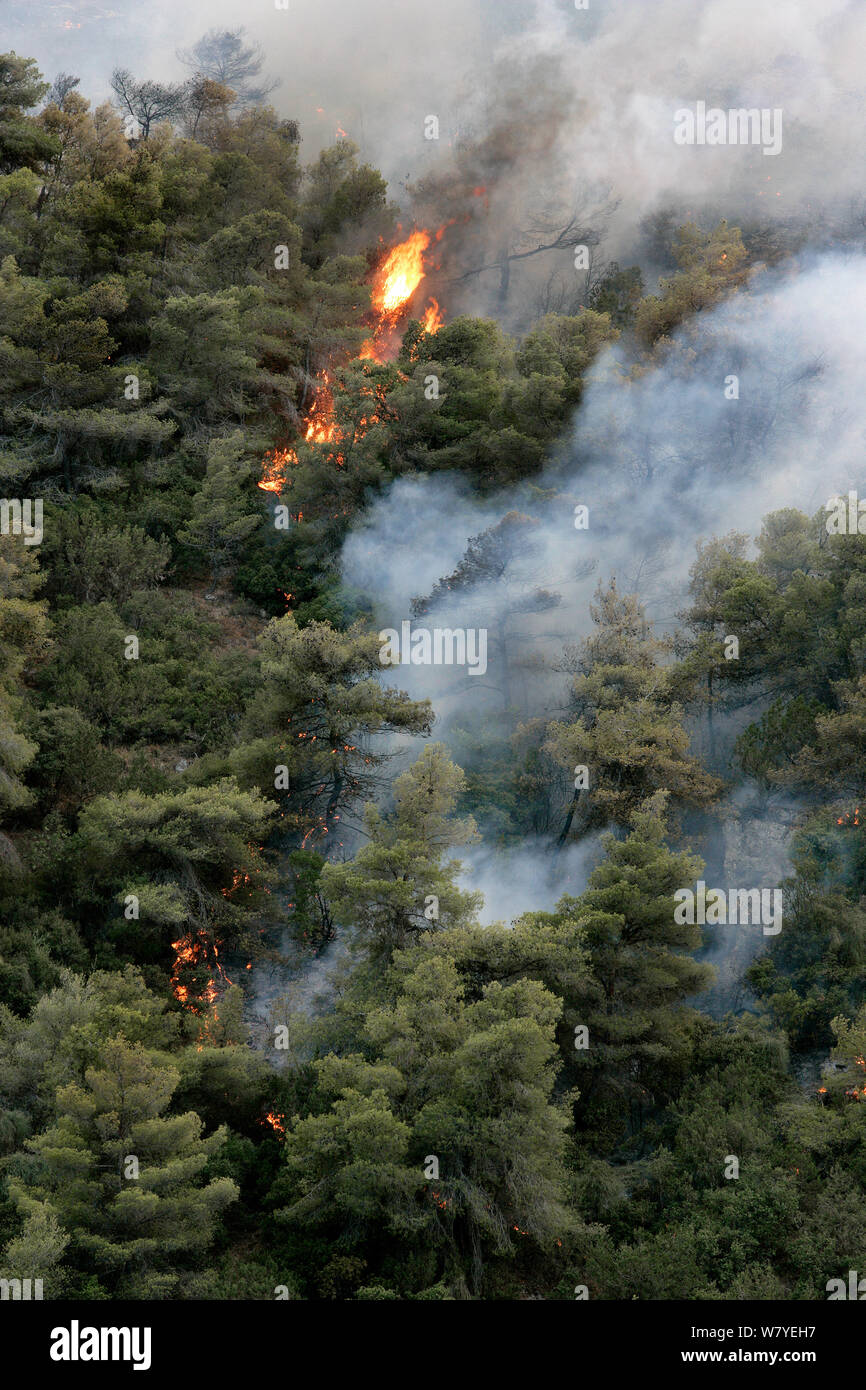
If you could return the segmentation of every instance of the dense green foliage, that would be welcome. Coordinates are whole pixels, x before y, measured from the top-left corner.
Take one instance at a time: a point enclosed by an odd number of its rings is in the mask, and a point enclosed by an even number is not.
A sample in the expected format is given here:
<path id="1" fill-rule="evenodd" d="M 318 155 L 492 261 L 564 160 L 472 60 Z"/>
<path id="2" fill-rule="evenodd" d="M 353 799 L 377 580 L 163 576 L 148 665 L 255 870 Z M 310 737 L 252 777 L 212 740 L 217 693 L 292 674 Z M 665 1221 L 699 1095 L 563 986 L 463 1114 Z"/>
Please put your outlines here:
<path id="1" fill-rule="evenodd" d="M 599 585 L 590 638 L 560 655 L 571 682 L 567 709 L 524 719 L 508 681 L 495 737 L 467 715 L 446 746 L 430 742 L 433 708 L 380 681 L 379 646 L 363 597 L 341 585 L 337 556 L 351 522 L 397 476 L 452 470 L 477 494 L 533 477 L 556 450 L 599 351 L 618 339 L 637 376 L 669 349 L 671 332 L 745 283 L 752 257 L 736 227 L 680 228 L 671 278 L 645 296 L 640 269 L 611 267 L 577 315 L 546 315 L 517 341 L 491 321 L 458 316 L 432 336 L 410 321 L 393 363 L 359 360 L 379 244 L 398 235 L 384 181 L 345 140 L 301 168 L 295 126 L 209 78 L 172 124 L 155 119 L 130 141 L 115 107 L 92 108 L 74 88 L 50 105 L 34 62 L 0 55 L 0 474 L 6 495 L 45 499 L 43 543 L 0 535 L 0 1273 L 44 1278 L 49 1297 L 394 1299 L 539 1298 L 714 1299 L 823 1297 L 826 1280 L 866 1264 L 866 1077 L 866 858 L 858 808 L 866 797 L 866 563 L 856 537 L 827 536 L 821 520 L 785 510 L 766 518 L 753 560 L 739 534 L 698 546 L 689 608 L 674 639 L 659 638 L 636 597 Z M 783 932 L 748 969 L 756 1010 L 715 1021 L 694 1004 L 712 980 L 699 926 L 676 923 L 674 893 L 703 872 L 688 832 L 705 835 L 727 783 L 740 778 L 804 796 Z M 477 823 L 504 846 L 536 833 L 564 843 L 606 831 L 587 890 L 505 925 L 479 926 L 479 896 L 460 888 L 454 852 L 478 839 Z M 342 948 L 329 1007 L 310 1010 L 287 995 L 252 1036 L 238 978 L 272 951 L 286 921 L 301 961 Z M 511 513 L 472 541 L 458 569 L 439 583 L 459 592 L 501 576 L 531 542 L 535 518 Z M 269 450 L 296 450 L 284 498 L 304 523 L 278 530 L 257 480 Z M 313 380 L 329 369 L 342 453 L 301 438 Z M 822 1092 L 797 1085 L 791 1058 L 834 1047 L 839 1070 Z M 389 779 L 386 734 L 411 747 L 408 769 Z M 427 409 L 425 377 L 448 374 L 441 409 Z M 544 612 L 558 596 L 542 590 L 518 596 L 524 612 Z M 573 767 L 593 766 L 592 791 L 571 786 Z M 352 858 L 339 840 L 345 821 L 361 829 Z M 729 632 L 740 634 L 741 660 L 723 659 Z M 715 731 L 738 713 L 736 748 Z"/>

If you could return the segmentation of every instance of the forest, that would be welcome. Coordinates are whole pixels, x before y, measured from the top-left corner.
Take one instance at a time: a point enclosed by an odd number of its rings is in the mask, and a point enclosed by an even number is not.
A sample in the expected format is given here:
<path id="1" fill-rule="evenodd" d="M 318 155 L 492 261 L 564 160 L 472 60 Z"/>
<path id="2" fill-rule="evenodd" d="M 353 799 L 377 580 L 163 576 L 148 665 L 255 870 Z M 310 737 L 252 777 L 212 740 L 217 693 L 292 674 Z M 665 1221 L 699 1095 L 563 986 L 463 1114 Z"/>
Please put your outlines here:
<path id="1" fill-rule="evenodd" d="M 713 503 L 714 526 L 694 519 L 685 473 L 661 496 L 684 520 L 637 579 L 625 553 L 666 465 L 652 445 L 638 461 L 609 432 L 632 412 L 651 437 L 650 387 L 710 376 L 721 423 L 706 442 L 696 415 L 663 414 L 696 478 L 752 478 L 821 380 L 820 348 L 757 407 L 732 395 L 748 366 L 731 343 L 772 279 L 780 295 L 803 293 L 812 271 L 800 231 L 713 205 L 670 208 L 632 230 L 633 262 L 602 258 L 589 221 L 568 219 L 495 257 L 486 315 L 460 294 L 488 272 L 471 239 L 485 223 L 495 138 L 466 137 L 442 178 L 429 171 L 404 198 L 346 136 L 303 158 L 299 122 L 207 62 L 179 85 L 116 69 L 106 102 L 13 51 L 0 55 L 0 928 L 0 1278 L 43 1280 L 46 1298 L 92 1300 L 826 1300 L 829 1282 L 866 1267 L 866 859 L 859 815 L 866 788 L 866 564 L 856 499 L 829 523 L 824 501 L 850 484 L 815 461 L 811 507 L 780 487 L 761 513 Z M 381 634 L 406 622 L 484 634 L 485 669 L 432 668 L 420 647 L 387 667 Z M 712 912 L 713 890 L 779 890 L 780 931 Z M 515 913 L 492 921 L 473 864 L 524 864 Z M 569 268 L 592 252 L 566 293 L 549 281 L 527 314 L 514 280 L 560 253 Z M 667 565 L 682 570 L 682 591 L 661 607 L 643 590 Z M 598 531 L 619 546 L 614 564 L 581 546 Z M 698 892 L 699 913 L 677 912 L 685 889 Z M 758 861 L 775 833 L 781 869 Z M 438 555 L 425 530 L 453 537 Z M 425 496 L 436 521 L 410 515 Z M 589 410 L 585 449 L 572 431 Z"/>

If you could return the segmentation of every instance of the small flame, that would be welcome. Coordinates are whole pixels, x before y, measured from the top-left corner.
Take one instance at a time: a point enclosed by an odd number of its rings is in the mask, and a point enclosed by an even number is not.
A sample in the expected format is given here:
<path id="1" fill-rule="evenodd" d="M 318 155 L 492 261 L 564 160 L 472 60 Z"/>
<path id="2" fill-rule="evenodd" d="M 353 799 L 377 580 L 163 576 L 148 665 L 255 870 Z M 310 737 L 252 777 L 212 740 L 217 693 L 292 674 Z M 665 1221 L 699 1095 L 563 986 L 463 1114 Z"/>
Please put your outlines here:
<path id="1" fill-rule="evenodd" d="M 423 330 L 427 333 L 432 335 L 438 332 L 443 325 L 444 319 L 439 305 L 436 299 L 431 297 L 429 304 L 421 321 Z"/>

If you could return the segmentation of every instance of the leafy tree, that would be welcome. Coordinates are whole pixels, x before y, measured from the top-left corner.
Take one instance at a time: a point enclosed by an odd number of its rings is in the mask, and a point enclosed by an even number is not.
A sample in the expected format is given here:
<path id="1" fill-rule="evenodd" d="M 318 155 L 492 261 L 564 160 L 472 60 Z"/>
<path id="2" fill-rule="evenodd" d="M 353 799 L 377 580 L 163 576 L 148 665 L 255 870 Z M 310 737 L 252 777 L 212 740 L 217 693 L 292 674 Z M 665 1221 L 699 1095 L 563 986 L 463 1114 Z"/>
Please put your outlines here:
<path id="1" fill-rule="evenodd" d="M 114 939 L 126 937 L 126 950 L 141 953 L 151 960 L 164 956 L 170 938 L 190 937 L 190 980 L 181 981 L 188 995 L 200 986 L 208 971 L 214 971 L 213 945 L 218 941 L 243 939 L 248 948 L 251 912 L 262 906 L 267 876 L 260 857 L 260 844 L 275 808 L 257 792 L 241 791 L 230 777 L 206 788 L 192 787 L 151 796 L 132 791 L 93 800 L 83 810 L 73 845 L 70 867 L 76 866 L 77 893 L 93 901 L 92 883 L 95 875 L 105 928 Z M 123 916 L 131 895 L 136 899 L 138 916 Z"/>
<path id="2" fill-rule="evenodd" d="M 227 1177 L 201 1183 L 201 1176 L 209 1157 L 218 1151 L 226 1136 L 224 1128 L 203 1139 L 197 1114 L 164 1115 L 180 1077 L 173 1067 L 117 1035 L 104 1043 L 85 1072 L 83 1084 L 71 1083 L 58 1089 L 56 1123 L 26 1143 L 35 1160 L 9 1183 L 10 1195 L 21 1212 L 30 1216 L 25 1239 L 32 1242 L 36 1218 L 52 1237 L 52 1263 L 65 1251 L 58 1232 L 68 1235 L 68 1258 L 80 1272 L 97 1274 L 116 1297 L 163 1298 L 182 1285 L 182 1266 L 209 1249 L 221 1213 L 237 1196 L 237 1186 Z"/>
<path id="3" fill-rule="evenodd" d="M 63 592 L 83 604 L 95 604 L 105 600 L 117 605 L 125 602 L 137 591 L 157 585 L 164 577 L 172 549 L 166 539 L 154 540 L 139 526 L 120 527 L 108 524 L 95 508 L 89 511 L 82 507 L 73 512 L 56 514 L 45 548 L 47 563 L 57 569 Z"/>
<path id="4" fill-rule="evenodd" d="M 704 232 L 695 223 L 686 223 L 677 233 L 674 254 L 679 271 L 663 283 L 661 296 L 648 296 L 638 305 L 635 318 L 635 330 L 640 342 L 647 347 L 667 338 L 691 315 L 718 302 L 721 298 L 737 289 L 747 277 L 747 251 L 739 228 L 731 228 L 724 219 L 710 232 Z"/>
<path id="5" fill-rule="evenodd" d="M 418 960 L 413 950 L 395 956 L 396 1002 L 367 1012 L 365 1031 L 378 1056 L 371 1062 L 358 1055 L 328 1057 L 315 1064 L 323 1092 L 333 1098 L 327 1113 L 294 1119 L 286 1141 L 287 1178 L 279 1190 L 293 1199 L 277 1214 L 284 1222 L 310 1224 L 324 1231 L 367 1238 L 361 1248 L 371 1253 L 376 1234 L 430 1251 L 415 1275 L 429 1289 L 441 1280 L 458 1297 L 479 1296 L 497 1260 L 522 1255 L 521 1241 L 534 1251 L 549 1251 L 569 1233 L 573 1222 L 563 1202 L 565 1112 L 552 1099 L 557 1001 L 535 982 L 490 983 L 476 1002 L 468 1003 L 454 963 L 446 958 Z M 438 1157 L 439 1177 L 424 1180 L 429 1154 Z"/>
<path id="6" fill-rule="evenodd" d="M 274 789 L 277 767 L 287 768 L 288 786 L 283 789 L 284 815 L 297 830 L 332 835 L 349 802 L 370 789 L 386 755 L 372 743 L 375 735 L 394 730 L 429 733 L 430 711 L 428 701 L 412 702 L 405 693 L 382 687 L 376 676 L 380 666 L 378 636 L 365 631 L 360 621 L 342 633 L 328 623 L 312 622 L 301 628 L 292 613 L 269 622 L 260 639 L 263 682 L 245 714 L 246 741 L 234 751 L 230 763 L 244 783 Z"/>
<path id="7" fill-rule="evenodd" d="M 696 962 L 690 954 L 702 944 L 699 926 L 675 922 L 675 893 L 696 880 L 702 863 L 687 851 L 673 852 L 665 843 L 665 793 L 658 792 L 637 811 L 627 838 L 605 837 L 606 858 L 591 872 L 588 890 L 577 900 L 565 898 L 556 911 L 575 922 L 577 942 L 586 950 L 589 978 L 575 999 L 574 1022 L 588 1029 L 588 1046 L 573 1051 L 572 1063 L 581 1098 L 577 1122 L 591 1134 L 595 1143 L 620 1141 L 625 1123 L 639 1125 L 646 1108 L 671 1095 L 688 1062 L 693 1015 L 683 1007 L 684 1001 L 707 986 L 713 978 L 712 968 Z"/>
<path id="8" fill-rule="evenodd" d="M 206 553 L 211 565 L 211 581 L 213 585 L 226 574 L 232 559 L 243 543 L 262 522 L 261 511 L 250 512 L 250 465 L 240 463 L 244 449 L 242 433 L 238 431 L 227 438 L 211 441 L 208 451 L 207 471 L 201 490 L 193 499 L 192 512 L 186 527 L 179 532 L 179 539 Z"/>
<path id="9" fill-rule="evenodd" d="M 320 880 L 321 872 L 327 861 L 323 856 L 313 851 L 295 850 L 288 857 L 293 876 L 292 925 L 294 934 L 305 943 L 317 949 L 322 947 L 336 935 L 330 906 L 324 896 Z"/>
<path id="10" fill-rule="evenodd" d="M 56 145 L 51 136 L 41 128 L 36 117 L 29 114 L 45 95 L 50 85 L 44 82 L 34 59 L 19 57 L 12 52 L 0 54 L 0 175 L 9 174 L 20 168 L 38 170 L 56 151 Z"/>
<path id="11" fill-rule="evenodd" d="M 0 536 L 0 814 L 26 804 L 29 798 L 21 777 L 36 752 L 36 745 L 25 736 L 20 726 L 21 678 L 25 664 L 43 654 L 48 640 L 46 605 L 36 597 L 43 583 L 33 549 L 25 545 L 24 536 Z"/>
<path id="12" fill-rule="evenodd" d="M 395 949 L 404 947 L 415 935 L 439 924 L 450 926 L 470 922 L 481 896 L 460 890 L 454 882 L 462 866 L 455 860 L 442 861 L 446 851 L 476 838 L 472 820 L 455 821 L 451 814 L 464 784 L 463 772 L 452 763 L 443 745 L 429 745 L 410 769 L 394 780 L 394 814 L 385 816 L 371 803 L 366 806 L 364 824 L 369 840 L 347 864 L 329 863 L 323 867 L 319 881 L 336 920 L 354 926 L 372 959 L 387 962 Z"/>
<path id="13" fill-rule="evenodd" d="M 575 813 L 580 808 L 580 829 L 614 820 L 624 825 L 642 801 L 659 789 L 685 804 L 706 805 L 716 796 L 721 786 L 689 752 L 689 740 L 680 707 L 669 699 L 668 670 L 659 663 L 670 646 L 655 636 L 636 597 L 620 595 L 613 580 L 605 590 L 600 585 L 590 611 L 597 630 L 577 650 L 566 653 L 566 660 L 575 672 L 571 689 L 575 717 L 568 722 L 555 721 L 549 726 L 546 747 L 556 762 L 569 771 L 582 766 L 589 769 L 589 787 L 577 786 L 559 841 L 564 842 L 571 830 Z"/>
<path id="14" fill-rule="evenodd" d="M 638 265 L 621 269 L 617 262 L 613 261 L 590 292 L 589 307 L 597 313 L 606 314 L 615 328 L 622 330 L 632 324 L 644 290 L 642 273 Z"/>

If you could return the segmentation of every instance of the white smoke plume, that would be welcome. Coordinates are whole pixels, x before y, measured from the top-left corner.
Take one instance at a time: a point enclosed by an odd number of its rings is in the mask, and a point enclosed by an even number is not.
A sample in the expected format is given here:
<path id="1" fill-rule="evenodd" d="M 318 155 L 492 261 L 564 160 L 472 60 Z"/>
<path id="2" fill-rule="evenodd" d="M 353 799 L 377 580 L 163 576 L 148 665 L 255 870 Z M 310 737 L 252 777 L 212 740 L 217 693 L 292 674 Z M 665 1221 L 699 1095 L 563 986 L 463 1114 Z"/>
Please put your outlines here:
<path id="1" fill-rule="evenodd" d="M 411 597 L 429 592 L 435 580 L 452 572 L 472 538 L 515 509 L 538 518 L 536 545 L 504 583 L 474 591 L 457 608 L 441 605 L 423 620 L 427 625 L 455 618 L 476 626 L 509 620 L 521 582 L 558 590 L 564 602 L 541 616 L 517 614 L 512 623 L 550 654 L 562 641 L 577 642 L 590 632 L 589 602 L 597 583 L 615 575 L 621 590 L 638 591 L 659 625 L 670 628 L 683 604 L 696 541 L 736 530 L 756 535 L 766 513 L 792 506 L 814 514 L 832 494 L 863 486 L 866 431 L 866 361 L 859 326 L 866 308 L 866 256 L 839 252 L 757 276 L 751 287 L 683 329 L 667 359 L 635 381 L 625 381 L 620 348 L 613 347 L 595 365 L 562 460 L 532 482 L 557 494 L 552 502 L 538 504 L 519 485 L 476 501 L 464 480 L 449 475 L 399 479 L 367 512 L 343 548 L 343 578 L 372 597 L 377 622 L 396 629 L 409 616 Z M 453 668 L 401 665 L 388 677 L 414 694 L 450 694 L 455 680 Z M 487 679 L 461 678 L 459 700 L 490 702 L 497 666 L 493 652 Z M 589 506 L 589 529 L 574 529 L 574 504 Z M 732 373 L 739 377 L 739 399 L 727 399 L 724 384 Z"/>

